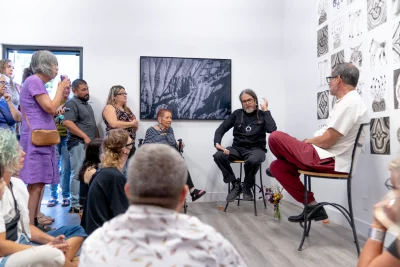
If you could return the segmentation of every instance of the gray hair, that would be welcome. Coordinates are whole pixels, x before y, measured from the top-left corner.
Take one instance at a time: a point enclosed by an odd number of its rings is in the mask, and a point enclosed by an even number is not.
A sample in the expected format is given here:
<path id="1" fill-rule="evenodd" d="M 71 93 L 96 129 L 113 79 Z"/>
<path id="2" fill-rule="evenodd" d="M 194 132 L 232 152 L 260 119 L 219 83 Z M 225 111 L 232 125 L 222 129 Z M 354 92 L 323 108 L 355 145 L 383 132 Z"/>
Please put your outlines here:
<path id="1" fill-rule="evenodd" d="M 187 181 L 187 168 L 183 157 L 174 149 L 168 145 L 162 144 L 145 144 L 138 149 L 130 160 L 129 165 L 128 172 L 129 198 L 131 204 L 147 204 L 159 206 L 167 208 L 174 209 L 178 206 L 181 192 Z"/>
<path id="2" fill-rule="evenodd" d="M 359 71 L 356 66 L 350 63 L 341 63 L 337 65 L 336 65 L 332 72 L 332 76 L 336 76 L 340 75 L 340 77 L 343 81 L 345 83 L 354 87 L 356 87 L 358 82 L 359 76 Z"/>
<path id="3" fill-rule="evenodd" d="M 40 50 L 35 52 L 32 56 L 31 61 L 31 67 L 33 74 L 40 73 L 45 75 L 51 78 L 52 79 L 54 78 L 53 65 L 58 65 L 58 61 L 56 56 L 49 51 L 45 50 Z"/>
<path id="4" fill-rule="evenodd" d="M 18 171 L 19 153 L 19 144 L 16 137 L 15 133 L 10 130 L 6 129 L 1 129 L 0 132 L 0 162 L 4 169 L 12 173 Z"/>

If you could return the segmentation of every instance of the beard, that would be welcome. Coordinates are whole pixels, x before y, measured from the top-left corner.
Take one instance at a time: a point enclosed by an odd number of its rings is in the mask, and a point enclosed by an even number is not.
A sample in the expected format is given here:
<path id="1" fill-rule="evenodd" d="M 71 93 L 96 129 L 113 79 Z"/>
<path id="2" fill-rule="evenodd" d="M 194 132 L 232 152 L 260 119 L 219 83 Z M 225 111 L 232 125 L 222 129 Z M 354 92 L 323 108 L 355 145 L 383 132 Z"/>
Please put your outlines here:
<path id="1" fill-rule="evenodd" d="M 255 108 L 251 107 L 253 108 L 248 108 L 246 109 L 245 107 L 244 111 L 249 114 L 255 111 Z"/>
<path id="2" fill-rule="evenodd" d="M 79 97 L 80 100 L 84 102 L 86 102 L 91 98 L 89 97 L 91 96 L 87 95 L 83 97 Z"/>

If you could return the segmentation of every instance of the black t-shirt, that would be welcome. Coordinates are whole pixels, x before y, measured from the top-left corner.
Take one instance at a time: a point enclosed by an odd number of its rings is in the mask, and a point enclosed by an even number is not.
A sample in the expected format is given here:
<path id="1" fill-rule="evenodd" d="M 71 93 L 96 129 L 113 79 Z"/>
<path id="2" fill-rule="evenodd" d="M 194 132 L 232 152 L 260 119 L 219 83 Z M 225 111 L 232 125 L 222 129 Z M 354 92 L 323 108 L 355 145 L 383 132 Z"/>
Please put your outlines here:
<path id="1" fill-rule="evenodd" d="M 391 245 L 387 248 L 387 251 L 393 256 L 398 259 L 400 259 L 400 255 L 398 246 L 397 245 L 398 241 L 399 242 L 397 239 L 393 241 Z"/>
<path id="2" fill-rule="evenodd" d="M 123 174 L 117 169 L 112 167 L 110 168 L 103 168 L 94 174 L 89 185 L 89 190 L 82 218 L 81 225 L 85 229 L 87 234 L 89 235 L 98 228 L 102 226 L 104 222 L 108 221 L 120 214 L 124 213 L 128 209 L 129 203 L 124 191 L 126 180 Z"/>

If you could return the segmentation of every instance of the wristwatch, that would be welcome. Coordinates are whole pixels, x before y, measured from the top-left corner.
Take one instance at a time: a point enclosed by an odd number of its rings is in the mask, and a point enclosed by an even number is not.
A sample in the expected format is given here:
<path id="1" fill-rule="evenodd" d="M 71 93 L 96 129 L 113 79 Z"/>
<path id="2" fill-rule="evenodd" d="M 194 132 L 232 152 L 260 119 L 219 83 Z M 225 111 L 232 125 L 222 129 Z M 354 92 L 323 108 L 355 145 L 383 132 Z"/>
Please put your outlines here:
<path id="1" fill-rule="evenodd" d="M 385 238 L 386 232 L 386 231 L 381 230 L 376 228 L 370 228 L 369 231 L 369 239 L 375 240 L 376 241 L 384 243 L 383 242 Z"/>

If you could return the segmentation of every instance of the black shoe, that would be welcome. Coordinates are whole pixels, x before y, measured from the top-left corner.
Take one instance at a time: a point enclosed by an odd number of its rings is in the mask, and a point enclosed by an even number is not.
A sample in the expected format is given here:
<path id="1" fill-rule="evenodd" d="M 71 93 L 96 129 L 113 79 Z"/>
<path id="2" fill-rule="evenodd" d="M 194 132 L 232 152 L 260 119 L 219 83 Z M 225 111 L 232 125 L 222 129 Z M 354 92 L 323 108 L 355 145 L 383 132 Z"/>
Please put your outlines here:
<path id="1" fill-rule="evenodd" d="M 270 168 L 267 168 L 266 170 L 266 174 L 271 177 L 274 177 L 270 171 Z"/>
<path id="2" fill-rule="evenodd" d="M 251 189 L 251 187 L 249 186 L 244 186 L 243 191 L 243 200 L 248 201 L 252 201 L 253 199 L 253 195 Z"/>
<path id="3" fill-rule="evenodd" d="M 80 209 L 75 207 L 70 207 L 69 211 L 67 212 L 72 213 L 79 213 L 80 211 Z"/>
<path id="4" fill-rule="evenodd" d="M 313 213 L 311 217 L 308 215 L 308 220 L 310 221 L 312 220 L 319 221 L 328 219 L 328 216 L 324 208 L 325 207 L 320 207 Z M 302 212 L 302 213 L 296 216 L 292 216 L 288 217 L 288 220 L 291 222 L 304 222 L 304 212 Z M 307 208 L 307 212 L 308 214 L 313 210 L 314 210 L 316 206 L 310 206 L 308 207 Z"/>
<path id="5" fill-rule="evenodd" d="M 238 181 L 231 190 L 227 196 L 226 200 L 229 202 L 235 201 L 236 198 L 241 194 L 243 190 L 241 185 Z"/>

